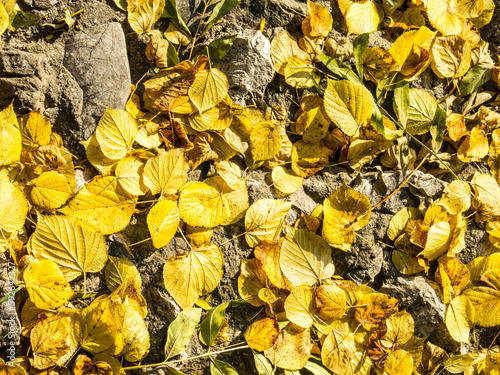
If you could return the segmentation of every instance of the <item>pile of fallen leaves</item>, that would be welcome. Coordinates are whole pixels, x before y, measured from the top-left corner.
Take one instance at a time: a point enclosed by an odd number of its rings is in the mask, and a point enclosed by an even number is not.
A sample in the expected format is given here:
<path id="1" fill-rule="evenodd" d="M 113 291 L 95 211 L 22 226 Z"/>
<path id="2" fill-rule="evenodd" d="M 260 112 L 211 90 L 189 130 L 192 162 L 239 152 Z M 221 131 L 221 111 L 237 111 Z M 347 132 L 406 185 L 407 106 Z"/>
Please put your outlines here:
<path id="1" fill-rule="evenodd" d="M 99 172 L 77 191 L 72 156 L 40 112 L 16 116 L 12 105 L 0 111 L 0 244 L 17 266 L 19 283 L 30 294 L 21 311 L 22 334 L 31 340 L 30 353 L 0 367 L 5 373 L 67 373 L 69 364 L 75 374 L 123 374 L 125 370 L 162 365 L 177 375 L 175 357 L 184 352 L 196 330 L 206 347 L 212 375 L 236 375 L 232 365 L 211 357 L 210 348 L 229 338 L 225 310 L 246 303 L 266 310 L 245 331 L 246 346 L 222 348 L 218 352 L 251 348 L 258 374 L 273 374 L 276 366 L 293 375 L 303 368 L 317 375 L 344 374 L 424 375 L 442 371 L 487 375 L 500 373 L 500 347 L 494 346 L 467 354 L 454 355 L 414 334 L 414 320 L 407 311 L 399 311 L 397 299 L 335 275 L 331 246 L 349 253 L 358 231 L 370 221 L 370 213 L 390 197 L 372 207 L 368 198 L 344 184 L 311 212 L 303 212 L 293 227 L 284 221 L 294 202 L 287 198 L 301 187 L 303 181 L 334 162 L 359 170 L 368 163 L 379 170 L 419 170 L 453 179 L 436 202 L 426 196 L 419 207 L 405 207 L 391 219 L 386 236 L 393 241 L 392 263 L 404 275 L 423 273 L 438 284 L 446 310 L 445 321 L 449 336 L 458 343 L 469 343 L 473 326 L 492 327 L 500 324 L 500 115 L 495 110 L 497 91 L 485 91 L 482 85 L 500 76 L 477 29 L 490 22 L 495 4 L 488 0 L 364 1 L 338 0 L 349 34 L 360 34 L 353 40 L 331 38 L 332 16 L 324 6 L 308 1 L 308 12 L 295 36 L 284 30 L 273 39 L 271 55 L 277 73 L 298 90 L 300 107 L 291 122 L 284 108 L 275 106 L 264 111 L 234 104 L 228 94 L 228 78 L 216 67 L 237 36 L 216 39 L 191 59 L 196 42 L 238 4 L 238 0 L 207 1 L 203 12 L 212 11 L 193 37 L 180 17 L 174 0 L 116 1 L 116 5 L 128 12 L 129 25 L 139 34 L 148 32 L 151 38 L 145 53 L 155 72 L 145 83 L 142 99 L 133 87 L 125 109 L 107 109 L 92 136 L 83 143 L 89 163 Z M 183 310 L 168 327 L 164 363 L 140 364 L 150 347 L 146 318 L 148 301 L 141 295 L 141 276 L 132 262 L 108 255 L 105 236 L 125 230 L 139 206 L 146 209 L 151 245 L 160 249 L 179 234 L 191 249 L 165 260 L 164 287 Z M 212 240 L 213 228 L 233 224 L 244 219 L 246 241 L 256 257 L 243 260 L 237 287 L 242 300 L 211 306 L 209 297 L 224 275 L 224 253 Z M 467 226 L 486 221 L 488 255 L 464 264 L 455 257 L 464 249 Z M 268 169 L 276 199 L 261 199 L 250 204 L 244 173 L 257 168 Z M 432 74 L 446 80 L 448 94 L 439 100 L 426 90 L 409 86 L 420 74 Z M 386 26 L 402 31 L 389 50 L 369 46 L 369 33 L 375 31 L 385 16 Z M 85 288 L 86 274 L 104 272 L 108 294 L 88 293 Z M 11 24 L 14 6 L 0 2 L 0 32 Z M 188 181 L 188 173 L 204 163 L 210 163 L 210 174 L 204 181 Z M 475 163 L 477 171 L 469 182 L 456 177 L 466 163 Z M 150 29 L 163 16 L 171 21 L 165 32 Z M 180 62 L 178 52 L 190 44 L 189 58 Z M 83 291 L 74 286 L 83 277 Z"/>

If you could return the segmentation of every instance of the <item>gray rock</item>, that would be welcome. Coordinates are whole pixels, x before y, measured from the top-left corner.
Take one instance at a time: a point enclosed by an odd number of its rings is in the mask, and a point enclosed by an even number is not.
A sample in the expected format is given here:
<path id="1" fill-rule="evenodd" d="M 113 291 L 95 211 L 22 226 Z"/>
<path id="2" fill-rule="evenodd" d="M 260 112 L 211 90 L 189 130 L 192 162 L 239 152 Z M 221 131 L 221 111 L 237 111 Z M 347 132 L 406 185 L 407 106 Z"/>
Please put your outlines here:
<path id="1" fill-rule="evenodd" d="M 220 64 L 220 68 L 227 76 L 229 84 L 229 93 L 234 102 L 243 105 L 257 104 L 262 102 L 266 88 L 273 78 L 275 73 L 270 56 L 270 50 L 271 46 L 269 40 L 258 30 L 246 30 L 241 31 L 235 40 L 231 49 L 223 59 Z"/>
<path id="2" fill-rule="evenodd" d="M 84 99 L 82 117 L 82 124 L 77 136 L 80 140 L 87 139 L 94 131 L 98 121 L 105 111 L 105 107 L 116 108 L 124 108 L 130 89 L 131 82 L 129 65 L 124 34 L 120 24 L 116 22 L 108 23 L 89 28 L 76 34 L 66 45 L 64 60 L 63 64 L 73 76 L 83 91 Z"/>
<path id="3" fill-rule="evenodd" d="M 415 332 L 417 336 L 427 336 L 437 328 L 439 324 L 444 321 L 445 307 L 437 290 L 437 286 L 434 286 L 432 282 L 421 276 L 413 277 L 398 277 L 394 280 L 385 280 L 380 291 L 386 293 L 399 300 L 401 309 L 406 309 L 412 316 L 415 322 Z"/>
<path id="4" fill-rule="evenodd" d="M 14 97 L 16 108 L 19 112 L 42 111 L 45 109 L 45 96 L 51 80 L 51 71 L 44 55 L 24 52 L 15 50 L 0 50 L 0 101 L 3 106 L 9 103 Z"/>

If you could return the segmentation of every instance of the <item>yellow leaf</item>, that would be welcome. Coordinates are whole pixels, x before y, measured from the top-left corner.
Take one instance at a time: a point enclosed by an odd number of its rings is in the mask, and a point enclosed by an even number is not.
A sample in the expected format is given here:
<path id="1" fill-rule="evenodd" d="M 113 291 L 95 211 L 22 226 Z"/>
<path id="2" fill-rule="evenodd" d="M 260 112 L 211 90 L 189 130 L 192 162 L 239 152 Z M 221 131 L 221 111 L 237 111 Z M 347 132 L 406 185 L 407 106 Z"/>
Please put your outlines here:
<path id="1" fill-rule="evenodd" d="M 103 353 L 99 353 L 99 354 L 94 355 L 92 359 L 94 363 L 98 362 L 105 363 L 109 364 L 112 369 L 113 373 L 113 375 L 126 375 L 126 373 L 122 368 L 120 360 L 107 354 Z"/>
<path id="2" fill-rule="evenodd" d="M 293 87 L 300 88 L 309 88 L 313 87 L 315 82 L 318 83 L 320 79 L 318 75 L 314 73 L 316 69 L 309 59 L 305 60 L 297 56 L 291 56 L 287 61 L 283 71 L 285 78 L 286 82 Z"/>
<path id="3" fill-rule="evenodd" d="M 406 275 L 417 274 L 425 269 L 417 262 L 416 256 L 420 251 L 421 248 L 411 243 L 409 238 L 405 233 L 396 239 L 394 246 L 394 250 L 392 253 L 391 258 L 394 265 L 398 270 L 400 272 Z"/>
<path id="4" fill-rule="evenodd" d="M 247 329 L 244 334 L 245 339 L 250 348 L 257 351 L 263 351 L 268 349 L 272 347 L 278 338 L 278 336 L 280 333 L 278 323 L 275 318 L 265 318 L 260 320 L 253 322 Z"/>
<path id="5" fill-rule="evenodd" d="M 264 302 L 259 297 L 259 291 L 266 287 L 267 276 L 262 267 L 261 262 L 257 259 L 242 259 L 241 266 L 241 272 L 238 278 L 238 291 L 243 300 L 256 307 L 264 305 Z"/>
<path id="6" fill-rule="evenodd" d="M 227 140 L 215 132 L 201 132 L 203 133 L 198 133 L 193 142 L 194 144 L 194 148 L 190 150 L 189 157 L 190 161 L 193 162 L 192 168 L 194 169 L 202 163 L 210 160 L 221 161 L 230 159 L 237 154 L 236 148 L 234 144 L 235 140 L 231 134 Z M 226 130 L 225 136 L 231 132 L 230 128 Z M 245 149 L 248 148 L 248 143 Z"/>
<path id="7" fill-rule="evenodd" d="M 37 205 L 47 210 L 53 210 L 62 206 L 72 194 L 72 190 L 66 177 L 55 171 L 49 171 L 41 174 L 36 180 L 30 193 L 33 204 Z"/>
<path id="8" fill-rule="evenodd" d="M 449 135 L 452 140 L 456 142 L 457 141 L 467 134 L 467 129 L 465 125 L 465 120 L 463 115 L 455 113 L 451 113 L 453 114 L 448 115 L 446 121 L 446 126 L 448 130 Z"/>
<path id="9" fill-rule="evenodd" d="M 446 326 L 451 336 L 455 341 L 460 342 L 469 343 L 469 337 L 470 331 L 473 326 L 475 313 L 473 305 L 465 295 L 462 295 L 455 297 L 447 307 L 446 310 L 445 320 Z"/>
<path id="10" fill-rule="evenodd" d="M 197 72 L 194 80 L 188 91 L 189 97 L 198 110 L 202 113 L 218 104 L 227 96 L 229 87 L 226 75 L 217 68 L 211 68 L 207 70 L 201 70 Z"/>
<path id="11" fill-rule="evenodd" d="M 299 134 L 303 135 L 303 142 L 315 144 L 321 141 L 328 133 L 330 121 L 325 112 L 321 106 L 316 107 L 311 109 L 300 114 L 295 125 L 295 131 Z"/>
<path id="12" fill-rule="evenodd" d="M 128 0 L 127 3 L 128 20 L 131 27 L 137 34 L 142 34 L 148 32 L 156 21 L 158 21 L 162 14 L 165 6 L 165 0 Z"/>
<path id="13" fill-rule="evenodd" d="M 460 214 L 465 211 L 469 209 L 471 205 L 471 189 L 469 183 L 465 181 L 461 180 L 455 180 L 445 187 L 444 192 L 444 196 L 435 203 L 444 207 L 445 207 L 448 212 L 453 215 Z"/>
<path id="14" fill-rule="evenodd" d="M 305 35 L 312 38 L 319 37 L 323 38 L 327 37 L 332 28 L 333 19 L 331 15 L 326 7 L 308 0 L 307 4 L 308 10 L 308 15 L 302 22 L 302 30 Z"/>
<path id="15" fill-rule="evenodd" d="M 110 303 L 108 296 L 104 295 L 94 300 L 88 307 L 82 309 L 81 317 L 82 327 L 81 336 L 82 334 L 81 344 L 82 348 L 87 351 L 94 354 L 110 350 L 117 354 L 121 352 L 123 348 L 123 335 L 117 324 L 114 312 L 111 310 Z"/>
<path id="16" fill-rule="evenodd" d="M 383 375 L 411 375 L 413 372 L 413 359 L 411 353 L 401 349 L 394 351 L 389 353 L 385 361 Z"/>
<path id="17" fill-rule="evenodd" d="M 495 352 L 489 352 L 490 350 L 488 349 L 488 354 L 484 360 L 484 370 L 485 374 L 492 375 L 496 375 L 500 374 L 500 354 Z"/>
<path id="18" fill-rule="evenodd" d="M 474 209 L 476 209 L 483 220 L 490 220 L 494 217 L 500 216 L 500 187 L 494 177 L 487 173 L 474 175 L 471 184 L 474 189 L 474 197 L 472 203 Z"/>
<path id="19" fill-rule="evenodd" d="M 278 73 L 283 75 L 285 67 L 288 61 L 291 57 L 296 56 L 302 60 L 310 62 L 311 60 L 308 54 L 301 49 L 298 44 L 296 39 L 293 38 L 286 30 L 275 36 L 271 43 L 271 58 L 275 69 Z"/>
<path id="20" fill-rule="evenodd" d="M 487 136 L 485 132 L 481 126 L 475 126 L 470 133 L 465 139 L 462 143 L 457 151 L 457 155 L 459 160 L 465 163 L 474 162 L 478 162 L 482 159 L 488 155 L 489 148 Z"/>
<path id="21" fill-rule="evenodd" d="M 355 354 L 357 350 L 354 338 L 354 334 L 344 325 L 339 322 L 339 323 L 332 325 L 332 331 L 325 339 L 321 351 L 321 356 L 322 362 L 325 366 L 336 374 L 346 375 L 354 372 L 357 366 L 353 363 Z"/>
<path id="22" fill-rule="evenodd" d="M 209 59 L 204 56 L 199 56 L 194 64 L 188 60 L 182 62 L 171 68 L 163 70 L 158 73 L 152 78 L 144 83 L 145 89 L 145 95 L 151 102 L 152 107 L 160 111 L 170 111 L 175 112 L 185 107 L 190 102 L 188 92 L 195 78 L 196 71 L 205 68 Z M 191 109 L 187 113 L 192 113 Z M 185 110 L 181 112 L 186 114 Z"/>
<path id="23" fill-rule="evenodd" d="M 88 375 L 92 374 L 105 375 L 112 375 L 113 371 L 111 367 L 108 363 L 100 361 L 92 361 L 90 358 L 82 356 L 78 356 L 73 368 L 73 375 Z"/>
<path id="24" fill-rule="evenodd" d="M 283 369 L 294 370 L 302 369 L 308 361 L 312 347 L 312 344 L 310 334 L 310 330 L 301 328 L 292 323 L 290 323 L 282 330 L 275 343 L 272 347 L 264 351 L 264 355 L 270 360 L 272 364 Z"/>
<path id="25" fill-rule="evenodd" d="M 393 314 L 386 320 L 387 330 L 386 334 L 381 338 L 381 343 L 387 348 L 392 348 L 397 345 L 402 346 L 412 339 L 414 335 L 414 321 L 412 317 L 409 313 L 405 311 L 401 311 Z"/>
<path id="26" fill-rule="evenodd" d="M 261 261 L 261 266 L 270 283 L 279 288 L 284 289 L 288 289 L 289 283 L 283 274 L 280 267 L 280 255 L 283 239 L 281 239 L 276 242 L 266 240 L 262 240 L 254 250 L 255 258 Z"/>
<path id="27" fill-rule="evenodd" d="M 86 155 L 89 162 L 102 174 L 108 174 L 112 170 L 114 166 L 118 161 L 113 159 L 107 158 L 102 152 L 101 147 L 97 141 L 95 133 L 93 133 L 91 137 L 86 141 L 80 143 L 85 147 L 86 151 Z"/>
<path id="28" fill-rule="evenodd" d="M 418 208 L 412 207 L 406 207 L 398 211 L 391 219 L 387 231 L 387 235 L 391 240 L 395 241 L 398 237 L 404 233 L 408 223 L 416 220 L 421 219 L 421 214 Z"/>
<path id="29" fill-rule="evenodd" d="M 316 304 L 318 308 L 318 314 L 324 321 L 331 322 L 341 318 L 345 314 L 346 310 L 346 295 L 343 289 L 337 286 L 332 284 L 333 285 L 320 285 L 316 290 Z"/>
<path id="30" fill-rule="evenodd" d="M 464 19 L 453 11 L 452 0 L 423 0 L 425 5 L 428 18 L 432 26 L 445 36 L 458 34 L 463 29 Z"/>
<path id="31" fill-rule="evenodd" d="M 129 156 L 120 160 L 117 164 L 115 170 L 115 174 L 121 187 L 130 194 L 139 196 L 144 194 L 149 190 L 144 184 L 142 175 L 144 171 L 145 167 L 144 163 L 138 158 L 133 156 Z"/>
<path id="32" fill-rule="evenodd" d="M 105 275 L 106 285 L 110 291 L 114 291 L 122 285 L 128 277 L 132 277 L 134 281 L 134 286 L 136 290 L 140 290 L 142 283 L 141 278 L 139 272 L 135 266 L 129 261 L 125 259 L 111 256 L 109 256 L 109 261 L 105 269 Z"/>
<path id="33" fill-rule="evenodd" d="M 159 134 L 158 130 L 152 131 L 148 131 L 148 127 L 147 126 L 143 126 L 139 128 L 135 141 L 140 145 L 146 148 L 153 148 L 158 147 L 161 145 L 162 141 Z"/>
<path id="34" fill-rule="evenodd" d="M 105 238 L 91 227 L 76 218 L 72 217 L 56 215 L 52 216 L 43 216 L 39 215 L 38 223 L 34 232 L 28 243 L 28 249 L 31 254 L 38 259 L 48 259 L 57 263 L 67 280 L 71 281 L 88 272 L 99 272 L 105 265 L 107 261 L 107 249 Z"/>
<path id="35" fill-rule="evenodd" d="M 445 37 L 436 37 L 432 46 L 432 51 L 433 59 L 431 65 L 433 72 L 440 78 L 459 78 L 465 75 L 470 68 L 471 58 L 471 48 L 469 43 L 464 41 L 460 36 L 450 35 Z"/>
<path id="36" fill-rule="evenodd" d="M 61 308 L 56 312 L 49 312 L 43 313 L 42 318 L 34 326 L 30 334 L 33 356 L 31 364 L 38 369 L 46 369 L 56 365 L 63 366 L 74 354 L 78 348 L 81 340 L 80 327 L 80 314 L 77 310 L 66 308 Z"/>
<path id="37" fill-rule="evenodd" d="M 492 327 L 500 324 L 500 270 L 494 269 L 483 273 L 481 279 L 485 281 L 484 286 L 475 286 L 464 290 L 463 295 L 471 302 L 474 307 L 475 314 L 474 319 L 474 323 L 484 327 Z"/>
<path id="38" fill-rule="evenodd" d="M 384 15 L 382 6 L 377 2 L 369 0 L 358 1 L 348 0 L 339 0 L 338 4 L 347 24 L 349 34 L 359 34 L 370 33 L 376 31 L 380 22 L 383 19 Z"/>
<path id="39" fill-rule="evenodd" d="M 180 218 L 189 225 L 208 228 L 212 228 L 222 224 L 230 217 L 230 208 L 229 203 L 225 197 L 215 188 L 203 182 L 197 182 L 193 181 L 185 185 L 180 194 L 179 205 Z"/>
<path id="40" fill-rule="evenodd" d="M 0 112 L 0 167 L 14 163 L 19 161 L 22 147 L 22 138 L 17 119 L 13 107 L 13 103 Z M 0 36 L 3 32 L 2 27 L 2 11 L 5 12 L 3 6 L 0 6 Z M 7 21 L 8 23 L 8 16 Z"/>
<path id="41" fill-rule="evenodd" d="M 387 77 L 389 73 L 399 70 L 399 66 L 392 55 L 387 51 L 381 48 L 375 47 L 369 47 L 365 52 L 362 57 L 362 63 L 364 71 L 364 75 L 366 79 L 377 83 L 381 80 Z"/>
<path id="42" fill-rule="evenodd" d="M 281 231 L 284 224 L 285 217 L 293 203 L 289 202 L 271 199 L 260 199 L 252 204 L 246 213 L 245 220 L 245 228 L 246 232 L 245 236 L 246 240 L 250 247 L 254 247 L 258 245 L 260 241 L 265 240 L 273 241 Z"/>
<path id="43" fill-rule="evenodd" d="M 222 178 L 231 189 L 237 189 L 240 185 L 242 181 L 242 176 L 240 167 L 236 163 L 229 161 L 223 161 L 215 163 L 215 168 L 220 177 Z"/>
<path id="44" fill-rule="evenodd" d="M 25 369 L 18 363 L 14 362 L 13 364 L 10 363 L 6 364 L 4 360 L 0 358 L 0 373 L 4 375 L 27 375 L 27 373 Z"/>
<path id="45" fill-rule="evenodd" d="M 289 195 L 295 193 L 302 185 L 304 178 L 296 175 L 292 172 L 281 166 L 277 166 L 272 170 L 271 177 L 273 186 L 277 191 L 281 195 Z"/>
<path id="46" fill-rule="evenodd" d="M 324 279 L 330 278 L 334 272 L 334 267 L 331 256 L 331 250 L 327 243 L 319 236 L 305 229 L 295 229 L 291 227 L 287 227 L 287 233 L 282 245 L 280 253 L 280 266 L 283 273 L 293 286 L 298 286 L 303 284 L 312 285 Z"/>
<path id="47" fill-rule="evenodd" d="M 79 191 L 74 199 L 70 201 L 68 205 L 59 211 L 67 215 L 77 217 L 95 228 L 103 234 L 110 234 L 118 232 L 124 229 L 129 223 L 135 207 L 136 198 L 131 196 L 120 187 L 116 178 L 111 176 L 105 177 L 97 176 L 81 189 Z"/>
<path id="48" fill-rule="evenodd" d="M 221 108 L 222 101 L 220 105 L 209 109 L 202 113 L 197 112 L 193 114 L 188 117 L 189 126 L 196 131 L 199 132 L 210 130 L 221 131 L 229 127 L 232 119 L 232 115 L 230 112 L 230 106 L 229 110 Z"/>
<path id="49" fill-rule="evenodd" d="M 304 328 L 310 328 L 318 319 L 316 316 L 315 296 L 315 292 L 313 287 L 306 285 L 300 285 L 293 288 L 286 300 L 284 306 L 287 319 L 298 326 Z"/>
<path id="50" fill-rule="evenodd" d="M 172 195 L 175 194 L 183 187 L 187 180 L 187 173 L 189 169 L 184 152 L 179 149 L 172 149 L 168 151 L 148 160 L 144 169 L 143 176 L 144 183 L 150 190 L 152 194 Z"/>
<path id="51" fill-rule="evenodd" d="M 338 248 L 344 251 L 350 251 L 351 244 L 354 242 L 355 232 L 361 229 L 368 223 L 370 215 L 371 207 L 369 200 L 365 195 L 355 191 L 344 183 L 335 193 L 334 193 L 324 200 L 324 213 L 323 236 L 330 245 Z"/>
<path id="52" fill-rule="evenodd" d="M 43 260 L 39 261 L 32 261 L 23 272 L 23 276 L 26 288 L 29 294 L 31 300 L 39 309 L 55 309 L 63 305 L 73 294 L 71 287 L 64 277 L 62 272 L 54 262 L 50 260 Z"/>
<path id="53" fill-rule="evenodd" d="M 215 188 L 227 202 L 229 212 L 227 220 L 221 223 L 221 225 L 227 225 L 234 224 L 242 218 L 245 212 L 249 207 L 249 198 L 245 180 L 240 180 L 239 184 L 232 189 L 220 176 L 216 176 L 205 180 L 206 184 Z"/>
<path id="54" fill-rule="evenodd" d="M 254 162 L 266 160 L 273 158 L 280 150 L 282 144 L 282 140 L 280 135 L 276 129 L 277 125 L 271 121 L 265 121 L 257 124 L 252 130 L 250 137 L 250 148 Z"/>
<path id="55" fill-rule="evenodd" d="M 322 141 L 313 144 L 304 142 L 304 140 L 299 140 L 293 144 L 291 156 L 292 160 L 292 169 L 297 175 L 305 178 L 314 175 L 314 174 L 327 166 L 329 162 L 329 157 L 332 152 Z"/>
<path id="56" fill-rule="evenodd" d="M 432 261 L 436 259 L 440 256 L 447 251 L 449 243 L 448 243 L 451 233 L 451 229 L 449 223 L 445 221 L 441 221 L 431 226 L 427 233 L 427 238 L 425 244 L 424 250 L 419 254 L 423 256 L 430 261 Z"/>
<path id="57" fill-rule="evenodd" d="M 177 29 L 173 23 L 171 22 L 168 27 L 166 31 L 164 33 L 165 38 L 171 43 L 186 46 L 191 42 L 191 38 L 187 35 Z"/>
<path id="58" fill-rule="evenodd" d="M 9 25 L 9 15 L 6 11 L 4 6 L 2 1 L 2 3 L 0 3 L 0 35 L 2 35 L 7 29 Z"/>
<path id="59" fill-rule="evenodd" d="M 15 233 L 21 230 L 24 226 L 24 225 L 28 211 L 28 203 L 23 193 L 11 183 L 6 170 L 0 170 L 0 190 L 2 198 L 0 202 L 0 230 L 2 231 Z"/>
<path id="60" fill-rule="evenodd" d="M 388 140 L 370 139 L 355 139 L 349 146 L 348 152 L 347 159 L 351 168 L 357 171 L 361 170 L 362 167 L 374 159 L 381 153 L 385 151 L 393 145 L 393 141 Z"/>
<path id="61" fill-rule="evenodd" d="M 19 118 L 19 126 L 21 130 L 23 148 L 28 149 L 49 144 L 51 139 L 51 125 L 49 120 L 42 116 L 41 112 L 31 112 L 25 115 L 24 115 Z"/>
<path id="62" fill-rule="evenodd" d="M 211 244 L 206 246 L 195 249 L 185 253 L 175 255 L 166 261 L 163 274 L 165 287 L 182 309 L 189 307 L 202 295 L 209 293 L 214 290 L 222 278 L 224 262 L 223 256 L 221 250 L 216 246 Z"/>
<path id="63" fill-rule="evenodd" d="M 459 261 L 458 259 L 445 256 L 439 257 L 439 265 L 435 275 L 435 279 L 443 288 L 443 302 L 448 305 L 451 301 L 451 300 L 460 294 L 468 284 L 470 280 L 470 273 L 466 266 Z"/>
<path id="64" fill-rule="evenodd" d="M 105 157 L 112 159 L 119 159 L 124 158 L 131 149 L 137 135 L 138 131 L 137 123 L 134 117 L 124 110 L 120 109 L 111 109 L 107 108 L 105 113 L 101 118 L 95 131 L 96 139 Z"/>
<path id="65" fill-rule="evenodd" d="M 130 304 L 125 304 L 123 310 L 123 315 L 121 323 L 121 328 L 123 335 L 124 346 L 122 352 L 120 353 L 128 362 L 139 362 L 146 356 L 149 351 L 150 346 L 149 335 L 145 321 L 139 312 Z"/>
<path id="66" fill-rule="evenodd" d="M 177 230 L 180 221 L 179 212 L 176 202 L 169 200 L 161 200 L 152 207 L 148 213 L 147 218 L 147 223 L 154 247 L 160 248 L 168 244 L 175 234 Z"/>
<path id="67" fill-rule="evenodd" d="M 398 300 L 395 299 L 387 295 L 380 293 L 373 293 L 364 296 L 357 300 L 354 317 L 367 331 L 372 331 L 377 329 L 384 325 L 387 318 L 397 312 Z"/>
<path id="68" fill-rule="evenodd" d="M 346 80 L 338 81 L 328 80 L 328 84 L 324 97 L 324 104 L 326 112 L 335 125 L 337 125 L 346 136 L 357 137 L 359 134 L 359 128 L 366 126 L 370 123 L 373 109 L 373 100 L 371 94 L 363 85 Z"/>

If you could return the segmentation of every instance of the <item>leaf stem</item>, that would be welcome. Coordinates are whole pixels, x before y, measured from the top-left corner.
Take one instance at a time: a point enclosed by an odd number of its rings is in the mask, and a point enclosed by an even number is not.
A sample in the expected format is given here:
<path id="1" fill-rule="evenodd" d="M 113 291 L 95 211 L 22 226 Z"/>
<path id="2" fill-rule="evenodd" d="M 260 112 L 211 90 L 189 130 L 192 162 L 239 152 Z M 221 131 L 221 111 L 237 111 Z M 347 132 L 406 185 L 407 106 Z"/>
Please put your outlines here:
<path id="1" fill-rule="evenodd" d="M 195 44 L 197 40 L 198 33 L 205 14 L 208 7 L 209 2 L 205 2 L 204 8 L 202 14 L 200 18 L 200 21 L 197 27 L 196 32 L 192 40 L 192 45 L 189 56 L 189 60 L 191 59 Z"/>
<path id="2" fill-rule="evenodd" d="M 121 369 L 125 371 L 132 370 L 144 368 L 162 366 L 166 366 L 177 363 L 205 357 L 222 353 L 229 352 L 248 348 L 250 347 L 247 345 L 231 348 L 226 348 L 222 350 L 215 352 L 209 352 L 199 355 L 182 359 L 170 361 L 166 361 L 158 363 L 142 365 L 132 366 L 128 367 L 124 367 Z"/>

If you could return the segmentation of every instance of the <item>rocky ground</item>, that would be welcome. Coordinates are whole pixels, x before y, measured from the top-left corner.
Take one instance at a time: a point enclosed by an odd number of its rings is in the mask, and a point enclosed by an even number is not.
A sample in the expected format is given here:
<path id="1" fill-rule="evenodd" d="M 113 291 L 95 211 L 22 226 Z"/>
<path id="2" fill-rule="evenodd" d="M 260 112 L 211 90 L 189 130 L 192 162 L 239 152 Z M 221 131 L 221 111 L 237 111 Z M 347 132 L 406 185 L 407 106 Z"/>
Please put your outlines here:
<path id="1" fill-rule="evenodd" d="M 151 67 L 143 58 L 148 36 L 134 34 L 126 20 L 126 14 L 117 8 L 112 0 L 19 0 L 22 10 L 36 13 L 43 17 L 39 25 L 5 34 L 0 41 L 0 100 L 2 108 L 15 98 L 14 104 L 19 114 L 39 110 L 50 120 L 55 131 L 62 135 L 66 146 L 82 162 L 84 155 L 83 148 L 78 143 L 91 135 L 106 107 L 123 108 L 131 87 L 145 75 L 152 74 Z M 398 273 L 390 262 L 391 248 L 378 239 L 387 239 L 385 234 L 390 218 L 404 206 L 418 206 L 420 199 L 439 197 L 446 183 L 431 176 L 418 172 L 411 178 L 410 183 L 372 213 L 370 221 L 359 233 L 365 240 L 357 237 L 350 255 L 333 249 L 337 269 L 342 277 L 372 286 L 401 300 L 402 306 L 414 316 L 417 336 L 430 336 L 431 341 L 449 350 L 465 352 L 470 348 L 454 346 L 453 341 L 436 333 L 443 323 L 445 308 L 433 284 L 423 276 L 405 276 Z M 306 1 L 286 0 L 242 0 L 241 5 L 233 11 L 202 40 L 202 45 L 219 36 L 239 34 L 232 49 L 219 65 L 229 78 L 231 96 L 237 103 L 262 107 L 280 105 L 286 108 L 292 118 L 296 108 L 290 98 L 295 96 L 294 90 L 285 84 L 283 77 L 275 74 L 270 58 L 270 40 L 284 28 L 291 27 L 299 21 L 298 13 L 306 13 Z M 124 239 L 133 243 L 148 237 L 145 214 L 137 214 L 123 234 L 109 236 L 109 255 L 124 257 L 137 265 L 143 281 L 143 294 L 149 303 L 147 322 L 151 338 L 151 351 L 143 364 L 162 361 L 167 327 L 180 310 L 162 286 L 162 269 L 166 259 L 176 253 L 187 250 L 183 241 L 176 238 L 164 248 L 157 250 L 148 243 L 135 247 L 131 255 L 123 245 Z M 400 172 L 384 172 L 382 178 L 385 184 L 377 184 L 378 172 L 366 167 L 361 175 L 340 167 L 331 166 L 305 180 L 303 187 L 289 198 L 297 204 L 289 213 L 292 223 L 301 210 L 308 213 L 339 187 L 344 179 L 352 187 L 368 196 L 373 206 L 405 180 Z M 222 246 L 225 258 L 225 276 L 213 294 L 212 301 L 215 305 L 238 297 L 237 282 L 241 259 L 251 255 L 251 250 L 241 237 Z M 235 310 L 228 309 L 229 339 L 224 346 L 243 341 L 243 332 L 250 318 L 259 313 L 258 308 L 239 308 Z M 260 198 L 274 197 L 265 170 L 247 173 L 247 184 L 251 203 Z M 468 248 L 460 255 L 465 262 L 485 252 L 484 228 L 469 226 L 466 239 Z M 83 9 L 72 28 L 48 40 L 42 24 L 60 20 L 65 9 L 73 13 Z M 250 350 L 223 355 L 219 358 L 232 364 L 242 375 L 254 373 Z M 196 29 L 202 0 L 178 0 L 180 14 L 191 29 Z M 498 8 L 491 23 L 481 31 L 483 38 L 489 42 L 492 54 L 500 53 L 500 18 Z M 236 225 L 216 228 L 213 242 L 220 245 L 245 230 L 241 221 Z M 412 84 L 431 90 L 438 97 L 444 96 L 443 85 L 424 75 Z M 87 279 L 87 290 L 100 291 L 105 287 L 103 275 L 94 275 Z M 491 345 L 492 330 L 478 330 L 476 347 Z M 199 373 L 208 373 L 207 362 L 202 360 L 179 366 Z M 392 36 L 377 31 L 370 36 L 370 45 L 384 45 Z M 192 340 L 188 355 L 203 353 L 206 349 L 196 340 Z M 203 178 L 208 171 L 202 167 L 190 174 L 192 179 Z M 90 176 L 92 172 L 83 161 L 81 177 Z M 257 31 L 263 17 L 267 20 L 264 32 Z M 26 344 L 23 340 L 20 351 L 18 355 L 25 354 Z M 5 294 L 7 285 L 0 285 L 0 296 Z M 22 292 L 17 299 L 19 311 L 23 300 Z M 146 372 L 165 373 L 162 369 L 155 368 Z M 474 171 L 469 169 L 462 172 L 465 178 Z M 0 305 L 0 314 L 6 314 L 4 305 Z M 317 1 L 331 8 L 329 1 Z M 2 268 L 2 276 L 6 277 L 6 269 Z M 337 23 L 336 28 L 341 31 L 342 25 Z M 0 333 L 3 328 L 0 317 Z"/>

